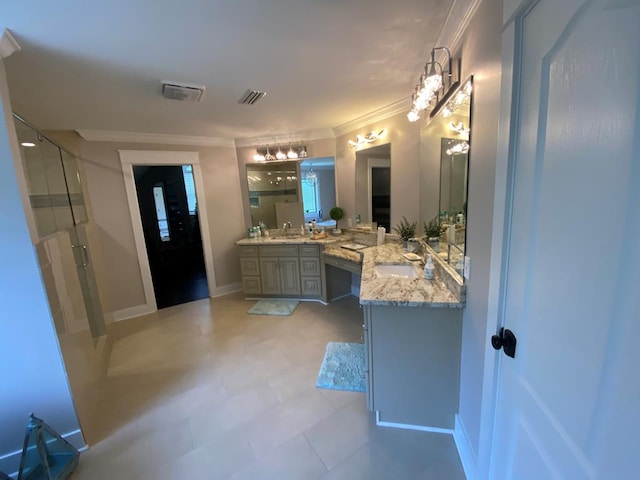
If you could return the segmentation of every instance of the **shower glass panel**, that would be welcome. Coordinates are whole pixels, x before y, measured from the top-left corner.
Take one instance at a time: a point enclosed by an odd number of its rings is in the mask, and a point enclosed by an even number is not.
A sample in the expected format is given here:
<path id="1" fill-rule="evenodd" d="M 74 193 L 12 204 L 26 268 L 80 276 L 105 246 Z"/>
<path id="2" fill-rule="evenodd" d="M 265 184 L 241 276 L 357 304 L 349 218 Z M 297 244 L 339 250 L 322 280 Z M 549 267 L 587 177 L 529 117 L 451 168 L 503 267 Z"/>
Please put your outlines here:
<path id="1" fill-rule="evenodd" d="M 14 115 L 16 129 L 29 198 L 40 242 L 47 242 L 47 237 L 63 233 L 69 236 L 88 324 L 94 342 L 105 333 L 104 317 L 98 292 L 88 241 L 90 229 L 83 193 L 77 158 L 48 139 L 40 132 L 18 116 Z"/>

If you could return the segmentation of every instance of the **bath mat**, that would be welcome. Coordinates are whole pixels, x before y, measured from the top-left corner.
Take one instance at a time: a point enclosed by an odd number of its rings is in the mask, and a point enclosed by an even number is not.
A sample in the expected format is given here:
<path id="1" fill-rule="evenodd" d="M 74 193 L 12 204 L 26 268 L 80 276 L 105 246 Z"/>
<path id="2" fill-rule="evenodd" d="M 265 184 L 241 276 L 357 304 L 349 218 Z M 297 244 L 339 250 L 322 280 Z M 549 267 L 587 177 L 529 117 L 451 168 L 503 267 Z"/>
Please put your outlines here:
<path id="1" fill-rule="evenodd" d="M 327 345 L 324 359 L 319 372 L 316 386 L 319 388 L 360 392 L 365 392 L 366 388 L 365 381 L 365 349 L 363 344 L 357 343 L 329 342 Z"/>
<path id="2" fill-rule="evenodd" d="M 298 304 L 298 301 L 292 300 L 287 300 L 266 299 L 258 301 L 247 313 L 255 315 L 272 315 L 287 316 L 292 314 Z"/>

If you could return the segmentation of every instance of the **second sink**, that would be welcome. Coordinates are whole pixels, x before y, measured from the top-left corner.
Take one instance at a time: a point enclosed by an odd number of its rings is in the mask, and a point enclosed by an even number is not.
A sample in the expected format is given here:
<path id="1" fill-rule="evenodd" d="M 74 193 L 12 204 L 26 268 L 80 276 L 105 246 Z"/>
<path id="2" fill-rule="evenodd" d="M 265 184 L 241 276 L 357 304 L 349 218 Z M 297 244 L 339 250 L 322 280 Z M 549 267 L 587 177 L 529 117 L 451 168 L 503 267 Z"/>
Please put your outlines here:
<path id="1" fill-rule="evenodd" d="M 401 265 L 376 265 L 374 268 L 377 275 L 381 277 L 413 278 L 418 278 L 418 274 L 415 269 L 413 265 L 407 265 L 403 264 Z"/>

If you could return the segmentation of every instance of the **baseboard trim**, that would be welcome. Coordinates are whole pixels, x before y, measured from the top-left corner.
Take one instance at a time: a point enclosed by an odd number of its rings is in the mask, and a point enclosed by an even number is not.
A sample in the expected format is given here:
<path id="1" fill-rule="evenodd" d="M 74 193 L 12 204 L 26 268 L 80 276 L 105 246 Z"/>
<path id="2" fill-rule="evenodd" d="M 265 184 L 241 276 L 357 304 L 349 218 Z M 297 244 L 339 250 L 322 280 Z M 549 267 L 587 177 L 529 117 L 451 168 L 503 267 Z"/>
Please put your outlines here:
<path id="1" fill-rule="evenodd" d="M 0 471 L 5 472 L 14 472 L 9 474 L 12 478 L 17 478 L 22 453 L 22 449 L 3 455 L 0 455 Z M 88 447 L 85 443 L 80 429 L 60 435 L 80 452 L 88 451 Z"/>
<path id="2" fill-rule="evenodd" d="M 376 424 L 377 426 L 393 428 L 421 431 L 453 435 L 455 430 L 445 428 L 416 425 L 399 423 L 391 422 L 381 421 L 379 411 L 376 411 Z"/>
<path id="3" fill-rule="evenodd" d="M 238 282 L 218 287 L 216 287 L 213 292 L 212 298 L 215 298 L 237 292 L 242 291 L 242 282 Z"/>
<path id="4" fill-rule="evenodd" d="M 113 320 L 117 322 L 118 321 L 126 320 L 132 318 L 153 313 L 158 310 L 149 304 L 143 304 L 121 310 L 113 311 Z"/>
<path id="5" fill-rule="evenodd" d="M 471 447 L 468 435 L 462 421 L 458 414 L 455 417 L 455 426 L 453 434 L 454 439 L 463 468 L 467 480 L 475 480 L 477 469 L 477 461 L 475 453 Z"/>

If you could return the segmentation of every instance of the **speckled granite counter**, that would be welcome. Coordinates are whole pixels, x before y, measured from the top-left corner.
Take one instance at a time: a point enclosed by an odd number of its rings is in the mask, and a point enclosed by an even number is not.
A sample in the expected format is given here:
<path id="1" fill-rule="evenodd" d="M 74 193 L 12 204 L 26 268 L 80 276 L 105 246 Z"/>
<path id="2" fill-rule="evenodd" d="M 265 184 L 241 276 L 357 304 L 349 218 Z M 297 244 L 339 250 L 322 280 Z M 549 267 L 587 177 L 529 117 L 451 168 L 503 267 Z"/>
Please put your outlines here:
<path id="1" fill-rule="evenodd" d="M 325 238 L 321 239 L 312 239 L 311 237 L 298 235 L 294 235 L 292 236 L 276 236 L 255 238 L 251 239 L 247 238 L 236 241 L 236 245 L 243 246 L 263 245 L 310 244 L 331 245 L 331 244 L 347 242 L 351 240 L 351 236 L 338 235 L 340 236 L 329 235 Z"/>
<path id="2" fill-rule="evenodd" d="M 441 277 L 440 266 L 436 261 L 436 277 L 433 281 L 424 279 L 420 262 L 410 262 L 403 257 L 403 251 L 400 243 L 385 243 L 383 246 L 364 249 L 362 276 L 360 291 L 360 304 L 367 305 L 422 307 L 459 308 L 464 307 L 464 301 L 459 299 L 448 287 Z M 381 264 L 414 264 L 414 267 L 419 274 L 418 278 L 407 278 L 384 276 L 379 276 L 375 271 L 375 265 Z"/>
<path id="3" fill-rule="evenodd" d="M 341 245 L 345 242 L 340 242 L 332 244 L 325 245 L 324 255 L 326 255 L 358 264 L 362 264 L 362 257 L 363 253 L 366 249 L 355 251 L 343 248 Z"/>

